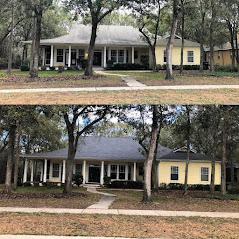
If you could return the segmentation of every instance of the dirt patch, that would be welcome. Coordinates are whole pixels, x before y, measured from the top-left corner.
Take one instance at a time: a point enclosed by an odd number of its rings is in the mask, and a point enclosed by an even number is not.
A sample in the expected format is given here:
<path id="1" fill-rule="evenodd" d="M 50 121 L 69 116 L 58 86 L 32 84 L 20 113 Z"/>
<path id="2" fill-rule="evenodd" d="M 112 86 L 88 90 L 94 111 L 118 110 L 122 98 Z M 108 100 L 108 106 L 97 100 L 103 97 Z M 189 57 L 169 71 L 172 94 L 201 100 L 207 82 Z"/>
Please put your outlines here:
<path id="1" fill-rule="evenodd" d="M 238 220 L 234 219 L 216 219 L 204 218 L 160 217 L 127 216 L 111 215 L 92 215 L 46 214 L 34 214 L 2 213 L 0 216 L 0 234 L 14 234 L 47 235 L 72 236 L 120 237 L 141 238 L 154 238 L 158 237 L 175 238 L 235 238 L 239 238 L 239 227 Z"/>

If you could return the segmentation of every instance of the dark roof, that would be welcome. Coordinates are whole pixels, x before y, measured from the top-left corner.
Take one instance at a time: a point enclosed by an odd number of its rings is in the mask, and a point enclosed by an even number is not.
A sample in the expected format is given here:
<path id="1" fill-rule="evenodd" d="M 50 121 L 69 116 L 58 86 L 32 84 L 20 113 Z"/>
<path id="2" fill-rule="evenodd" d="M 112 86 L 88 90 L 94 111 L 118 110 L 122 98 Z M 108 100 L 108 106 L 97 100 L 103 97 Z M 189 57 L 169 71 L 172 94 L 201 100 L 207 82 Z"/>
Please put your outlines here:
<path id="1" fill-rule="evenodd" d="M 130 161 L 132 160 L 141 161 L 145 160 L 145 156 L 144 156 L 138 151 L 142 148 L 139 143 L 131 138 L 123 137 L 96 137 L 91 136 L 83 138 L 83 142 L 79 142 L 79 146 L 75 158 L 78 159 L 110 160 L 115 160 Z M 39 159 L 50 158 L 67 158 L 68 147 L 58 150 L 52 152 L 42 153 L 37 153 L 25 155 L 21 155 L 21 157 L 35 158 Z M 162 146 L 159 146 L 158 151 L 158 158 L 172 151 L 173 150 Z"/>
<path id="2" fill-rule="evenodd" d="M 178 160 L 183 161 L 181 160 L 186 160 L 187 156 L 187 152 L 178 151 L 174 152 L 173 151 L 168 154 L 164 155 L 159 158 L 161 160 Z M 203 154 L 190 152 L 190 160 L 199 161 L 212 161 L 212 157 L 208 156 Z M 218 159 L 216 159 L 216 161 L 221 161 Z"/>

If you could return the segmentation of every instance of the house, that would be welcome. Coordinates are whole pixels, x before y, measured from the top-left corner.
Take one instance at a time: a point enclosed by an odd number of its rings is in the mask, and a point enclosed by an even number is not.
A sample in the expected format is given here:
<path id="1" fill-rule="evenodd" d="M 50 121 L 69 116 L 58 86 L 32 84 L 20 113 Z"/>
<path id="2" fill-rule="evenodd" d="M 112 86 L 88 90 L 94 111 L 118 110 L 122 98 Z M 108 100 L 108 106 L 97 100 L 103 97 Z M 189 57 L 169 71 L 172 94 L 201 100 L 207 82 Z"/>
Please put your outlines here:
<path id="1" fill-rule="evenodd" d="M 148 44 L 139 30 L 131 26 L 100 25 L 98 28 L 95 46 L 94 59 L 93 65 L 97 67 L 106 67 L 108 59 L 118 63 L 140 63 L 141 55 L 143 54 L 147 54 L 151 55 Z M 40 45 L 41 45 L 42 53 L 41 65 L 49 67 L 74 67 L 78 65 L 78 60 L 83 59 L 88 57 L 88 48 L 91 36 L 91 25 L 74 24 L 69 34 L 58 38 L 41 40 Z M 184 65 L 200 65 L 200 44 L 186 40 L 185 39 L 184 60 Z M 167 46 L 168 38 L 164 37 L 165 38 L 159 38 L 156 49 L 157 64 L 162 65 L 166 63 L 166 55 L 165 51 Z M 175 40 L 175 46 L 173 50 L 173 65 L 180 65 L 181 47 L 181 39 L 177 36 Z M 25 44 L 31 44 L 31 41 L 26 41 Z M 152 61 L 152 57 L 150 57 L 150 65 Z"/>
<path id="2" fill-rule="evenodd" d="M 81 173 L 83 176 L 83 184 L 93 183 L 104 184 L 104 176 L 108 176 L 113 180 L 122 180 L 143 181 L 143 168 L 145 157 L 140 151 L 142 148 L 139 143 L 131 138 L 123 137 L 96 137 L 90 136 L 84 138 L 83 142 L 80 142 L 74 162 L 73 173 L 76 174 Z M 68 149 L 64 148 L 56 151 L 44 153 L 35 153 L 20 156 L 24 163 L 24 167 L 23 182 L 40 182 L 65 183 L 65 169 Z M 158 149 L 156 162 L 157 172 L 157 182 L 158 186 L 162 183 L 184 183 L 186 152 L 182 151 L 176 151 L 159 145 Z M 211 164 L 212 159 L 208 156 L 191 152 L 190 154 L 189 175 L 189 184 L 210 184 Z M 216 166 L 215 183 L 220 185 L 220 174 L 221 166 L 220 161 L 216 161 Z M 30 174 L 27 172 L 30 168 Z"/>

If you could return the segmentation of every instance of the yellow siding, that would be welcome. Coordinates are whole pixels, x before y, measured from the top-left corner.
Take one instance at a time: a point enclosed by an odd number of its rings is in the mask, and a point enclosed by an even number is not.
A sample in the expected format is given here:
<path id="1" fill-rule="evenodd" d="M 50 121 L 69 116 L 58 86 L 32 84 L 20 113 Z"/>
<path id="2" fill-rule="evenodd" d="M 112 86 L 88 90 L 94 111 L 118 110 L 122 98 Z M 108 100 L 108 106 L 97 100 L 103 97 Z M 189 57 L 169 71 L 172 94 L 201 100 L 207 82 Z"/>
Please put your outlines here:
<path id="1" fill-rule="evenodd" d="M 176 162 L 169 161 L 171 162 L 164 162 L 164 161 L 159 163 L 159 183 L 167 183 L 165 184 L 174 183 L 178 183 L 182 184 L 184 183 L 185 173 L 185 162 Z M 189 163 L 188 176 L 188 184 L 210 184 L 211 172 L 211 163 L 209 162 L 191 162 Z M 171 166 L 178 166 L 179 168 L 179 180 L 177 181 L 171 181 L 170 178 L 170 174 Z M 201 182 L 201 167 L 209 167 L 209 181 L 207 182 Z M 220 163 L 216 163 L 215 170 L 215 184 L 220 184 L 221 180 L 221 167 Z"/>
<path id="2" fill-rule="evenodd" d="M 184 65 L 200 65 L 200 47 L 185 47 L 184 50 Z M 163 59 L 164 50 L 166 50 L 166 47 L 162 46 L 157 46 L 156 49 L 156 61 L 158 65 L 162 65 L 166 64 Z M 172 63 L 174 65 L 180 65 L 181 59 L 181 47 L 174 47 L 173 49 L 172 56 L 173 54 Z M 188 63 L 187 60 L 187 51 L 194 51 L 194 62 L 192 63 Z"/>
<path id="3" fill-rule="evenodd" d="M 231 50 L 226 50 L 222 51 L 215 51 L 214 54 L 214 63 L 217 65 L 223 66 L 227 66 L 232 65 L 231 52 Z M 209 55 L 210 55 L 208 51 L 206 54 L 207 58 L 207 61 L 210 62 Z"/>

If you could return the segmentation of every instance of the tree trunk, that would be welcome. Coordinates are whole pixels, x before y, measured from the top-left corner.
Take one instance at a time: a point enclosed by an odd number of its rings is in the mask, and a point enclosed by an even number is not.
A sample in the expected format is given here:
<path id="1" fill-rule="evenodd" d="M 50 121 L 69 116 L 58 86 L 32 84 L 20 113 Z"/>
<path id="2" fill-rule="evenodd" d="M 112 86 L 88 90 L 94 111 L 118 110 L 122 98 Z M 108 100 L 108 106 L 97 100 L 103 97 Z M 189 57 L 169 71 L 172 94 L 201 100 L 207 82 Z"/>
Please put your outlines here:
<path id="1" fill-rule="evenodd" d="M 211 177 L 210 188 L 210 192 L 212 195 L 215 191 L 215 157 L 213 154 L 213 159 L 211 165 Z"/>
<path id="2" fill-rule="evenodd" d="M 87 65 L 85 72 L 85 76 L 93 76 L 93 67 L 94 53 L 95 43 L 97 35 L 97 31 L 98 23 L 96 22 L 92 22 L 92 31 L 90 43 L 88 50 L 88 54 Z"/>
<path id="3" fill-rule="evenodd" d="M 152 176 L 152 181 L 153 187 L 155 190 L 158 186 L 158 182 L 157 177 L 158 177 L 157 166 L 157 161 L 156 163 L 158 149 L 159 141 L 160 137 L 161 125 L 160 125 L 157 137 L 155 150 L 154 155 L 153 163 Z"/>
<path id="4" fill-rule="evenodd" d="M 181 31 L 182 37 L 181 35 L 182 39 L 181 54 L 180 70 L 180 74 L 183 74 L 184 57 L 184 46 L 185 38 L 184 40 L 185 36 L 184 38 L 185 26 L 185 15 L 184 4 L 184 0 L 181 0 L 181 5 L 182 17 L 181 21 L 182 19 L 182 33 Z"/>
<path id="5" fill-rule="evenodd" d="M 238 42 L 238 33 L 236 29 L 235 33 L 235 37 L 236 49 L 236 61 L 238 65 L 239 63 L 239 55 Z"/>
<path id="6" fill-rule="evenodd" d="M 234 178 L 234 166 L 232 162 L 231 161 L 230 167 L 231 171 L 230 169 L 231 173 L 230 177 L 231 175 L 231 182 L 233 185 L 235 181 Z"/>
<path id="7" fill-rule="evenodd" d="M 204 70 L 204 64 L 203 66 L 204 60 L 204 35 L 205 29 L 204 31 L 205 25 L 205 11 L 203 11 L 203 6 L 202 4 L 204 3 L 201 3 L 201 27 L 200 42 L 200 72 L 203 72 Z"/>
<path id="8" fill-rule="evenodd" d="M 14 0 L 12 3 L 12 17 L 11 26 L 10 39 L 9 46 L 8 61 L 8 75 L 11 75 L 12 73 L 12 65 L 13 53 L 12 55 L 13 49 L 13 38 L 14 22 Z"/>
<path id="9" fill-rule="evenodd" d="M 210 44 L 210 71 L 214 73 L 215 72 L 214 57 L 214 26 L 216 14 L 215 11 L 215 5 L 214 0 L 211 0 L 211 14 L 212 14 L 210 26 L 210 34 L 209 38 Z"/>
<path id="10" fill-rule="evenodd" d="M 227 135 L 228 117 L 228 112 L 224 112 L 223 126 L 222 137 L 222 151 L 221 168 L 221 192 L 222 194 L 226 194 L 226 149 Z M 228 111 L 227 107 L 226 110 L 227 111 Z"/>
<path id="11" fill-rule="evenodd" d="M 13 189 L 15 190 L 17 189 L 18 175 L 19 163 L 20 147 L 21 131 L 21 127 L 19 123 L 18 122 L 17 132 L 18 132 L 17 136 L 16 151 L 15 161 L 14 174 L 14 178 Z"/>
<path id="12" fill-rule="evenodd" d="M 171 33 L 169 39 L 166 50 L 167 55 L 166 72 L 166 80 L 174 80 L 173 76 L 172 61 L 172 53 L 173 45 L 177 28 L 178 18 L 178 1 L 176 0 L 174 0 L 174 1 L 173 20 L 172 25 Z"/>
<path id="13" fill-rule="evenodd" d="M 41 31 L 42 13 L 39 13 L 36 17 L 35 22 L 35 31 L 34 38 L 35 36 L 34 46 L 34 50 L 33 48 L 34 53 L 32 52 L 33 53 L 32 57 L 33 59 L 32 66 L 30 70 L 30 74 L 31 78 L 38 78 L 39 64 L 39 55 L 40 47 Z"/>
<path id="14" fill-rule="evenodd" d="M 9 136 L 8 151 L 8 155 L 6 171 L 5 187 L 3 191 L 3 193 L 8 194 L 12 193 L 11 192 L 12 176 L 12 166 L 14 158 L 15 139 L 16 128 L 18 128 L 14 125 L 11 125 L 9 131 Z"/>
<path id="15" fill-rule="evenodd" d="M 159 131 L 158 126 L 158 106 L 153 106 L 153 119 L 151 135 L 150 144 L 148 154 L 144 164 L 144 189 L 142 202 L 147 203 L 148 203 L 152 202 L 151 193 L 151 181 L 152 171 L 152 167 L 154 156 L 155 151 L 157 142 L 157 136 Z"/>
<path id="16" fill-rule="evenodd" d="M 235 51 L 234 36 L 234 32 L 233 27 L 230 21 L 228 20 L 227 22 L 228 28 L 230 35 L 230 42 L 232 50 L 232 67 L 235 67 L 235 63 L 236 57 Z"/>

